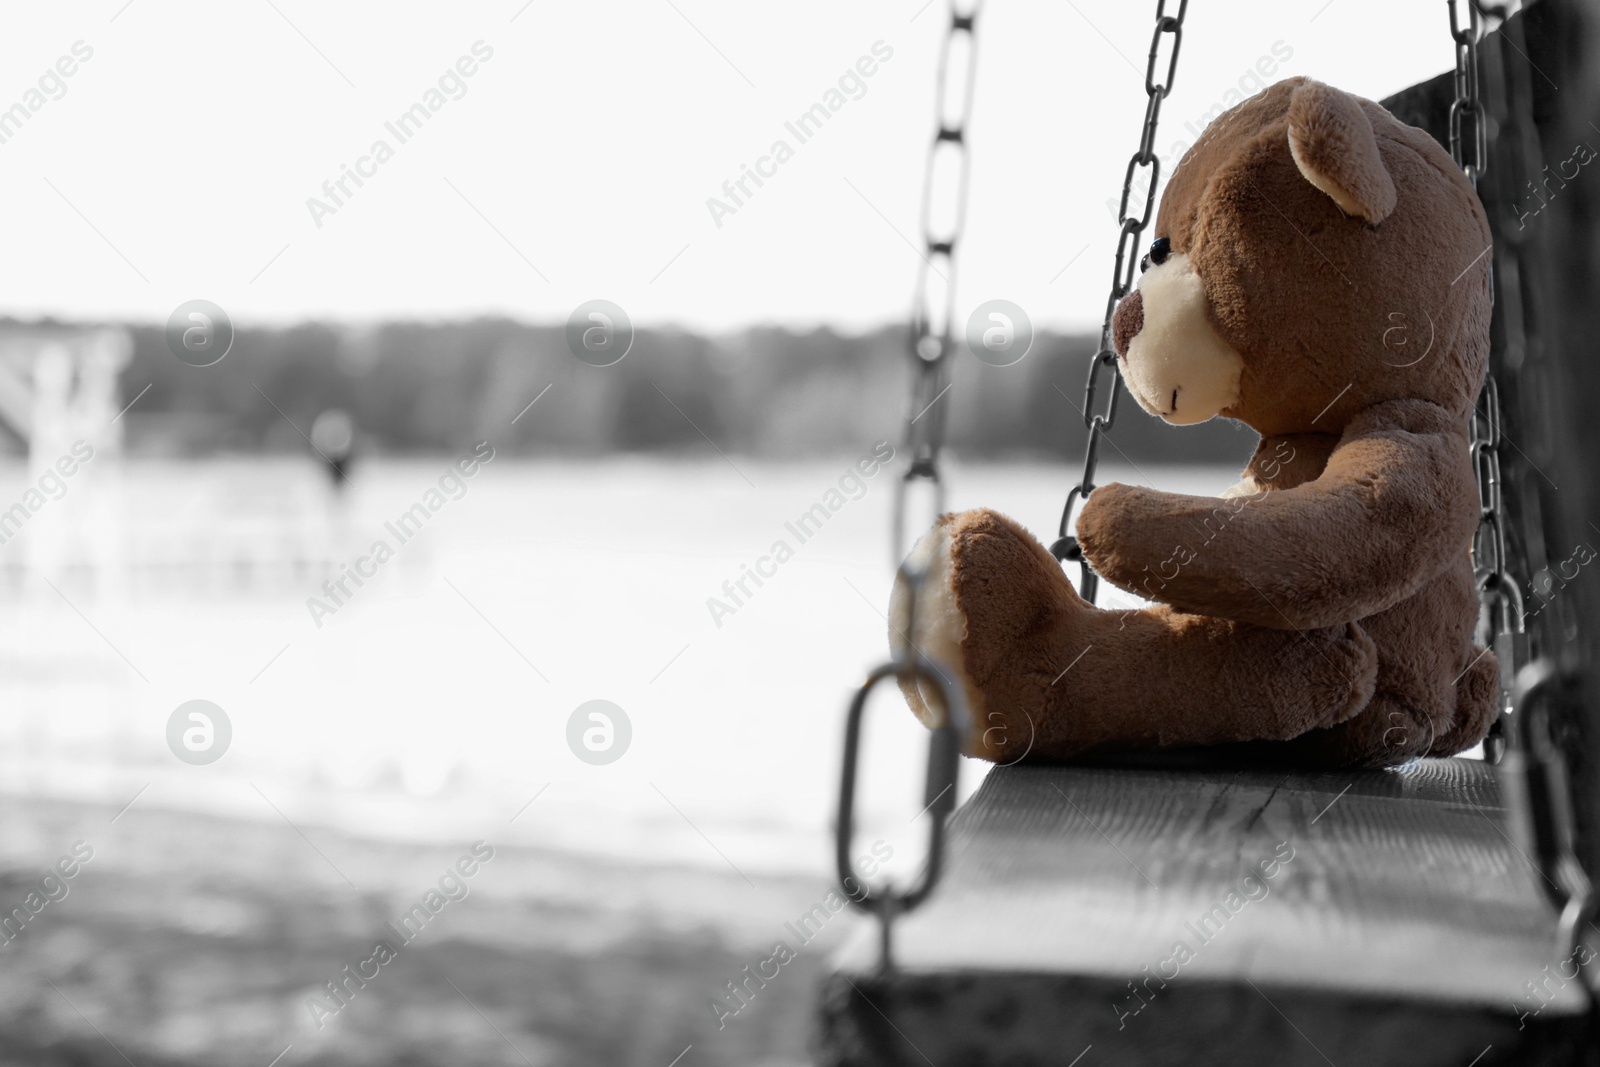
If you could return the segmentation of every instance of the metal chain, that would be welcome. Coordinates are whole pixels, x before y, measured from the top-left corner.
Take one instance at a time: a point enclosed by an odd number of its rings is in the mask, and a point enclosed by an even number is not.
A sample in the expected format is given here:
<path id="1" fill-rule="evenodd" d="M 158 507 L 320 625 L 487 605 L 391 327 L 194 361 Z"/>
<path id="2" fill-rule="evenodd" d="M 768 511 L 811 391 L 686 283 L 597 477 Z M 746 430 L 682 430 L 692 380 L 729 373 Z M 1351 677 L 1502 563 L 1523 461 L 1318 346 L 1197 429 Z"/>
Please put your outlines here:
<path id="1" fill-rule="evenodd" d="M 1127 162 L 1118 212 L 1119 235 L 1113 266 L 1112 284 L 1104 312 L 1099 348 L 1090 363 L 1084 394 L 1083 415 L 1088 432 L 1081 479 L 1069 491 L 1051 551 L 1057 560 L 1080 564 L 1079 593 L 1093 604 L 1098 589 L 1098 577 L 1088 565 L 1076 537 L 1070 533 L 1074 504 L 1087 498 L 1094 489 L 1100 440 L 1114 424 L 1121 381 L 1112 340 L 1112 321 L 1117 303 L 1132 289 L 1141 238 L 1152 217 L 1161 163 L 1154 147 L 1161 106 L 1173 86 L 1188 0 L 1179 0 L 1176 15 L 1166 15 L 1167 0 L 1158 0 L 1144 83 L 1147 99 L 1138 148 Z M 1150 173 L 1142 210 L 1137 216 L 1129 215 L 1135 172 L 1146 167 Z M 1155 81 L 1162 36 L 1172 36 L 1172 48 L 1163 81 Z M 1103 377 L 1110 377 L 1102 410 L 1095 408 Z"/>
<path id="2" fill-rule="evenodd" d="M 1485 379 L 1477 411 L 1472 415 L 1469 437 L 1480 502 L 1479 524 L 1473 538 L 1472 551 L 1480 600 L 1479 641 L 1492 649 L 1503 666 L 1500 693 L 1501 713 L 1509 713 L 1511 682 L 1525 658 L 1524 596 L 1511 571 L 1511 555 L 1506 533 L 1500 462 L 1501 410 L 1498 386 L 1492 374 Z"/>
<path id="3" fill-rule="evenodd" d="M 1477 3 L 1472 0 L 1467 1 L 1468 17 L 1465 27 L 1460 24 L 1457 0 L 1448 0 L 1452 38 L 1455 43 L 1456 64 L 1455 77 L 1455 98 L 1449 111 L 1449 147 L 1453 158 L 1462 169 L 1475 188 L 1487 162 L 1487 126 L 1481 101 L 1478 74 L 1478 48 L 1484 32 Z M 1462 124 L 1469 119 L 1472 127 L 1472 140 L 1469 156 L 1462 134 Z"/>
<path id="4" fill-rule="evenodd" d="M 914 374 L 905 435 L 911 462 L 896 489 L 892 537 L 893 562 L 904 570 L 907 498 L 911 484 L 920 480 L 929 482 L 934 494 L 934 512 L 920 528 L 926 529 L 944 509 L 944 487 L 938 463 L 944 435 L 946 405 L 939 402 L 949 386 L 949 370 L 954 344 L 954 319 L 957 248 L 964 228 L 970 169 L 967 133 L 972 107 L 977 55 L 975 21 L 983 0 L 950 0 L 950 23 L 941 47 L 936 79 L 937 127 L 926 160 L 919 220 L 924 248 L 916 272 L 909 350 Z M 952 81 L 952 60 L 963 47 L 966 54 L 964 77 Z M 905 573 L 915 590 L 920 588 L 922 573 Z"/>
<path id="5" fill-rule="evenodd" d="M 1523 658 L 1524 611 L 1521 588 L 1513 577 L 1503 509 L 1500 455 L 1502 413 L 1498 385 L 1492 368 L 1495 353 L 1491 352 L 1491 364 L 1469 425 L 1471 455 L 1479 497 L 1479 521 L 1471 547 L 1480 602 L 1479 640 L 1494 650 L 1501 665 L 1500 705 L 1502 717 L 1510 712 L 1512 684 Z M 1485 30 L 1478 1 L 1466 0 L 1467 18 L 1463 25 L 1457 0 L 1448 0 L 1451 31 L 1456 53 L 1455 94 L 1449 113 L 1450 153 L 1476 189 L 1489 164 L 1492 126 L 1496 143 L 1503 124 L 1518 121 L 1509 100 L 1499 123 L 1490 123 L 1480 87 L 1478 52 Z M 1490 260 L 1490 296 L 1505 337 L 1516 339 L 1518 360 L 1522 356 L 1523 320 L 1520 264 L 1511 256 L 1496 285 L 1495 258 L 1508 258 L 1499 253 Z M 1503 721 L 1497 723 L 1490 755 L 1498 756 L 1503 746 Z M 1498 237 L 1505 239 L 1507 226 L 1500 225 Z M 1496 8 L 1503 22 L 1507 7 Z"/>
<path id="6" fill-rule="evenodd" d="M 939 880 L 944 859 L 947 821 L 954 809 L 961 742 L 971 729 L 962 689 L 939 663 L 923 654 L 915 639 L 916 600 L 927 577 L 927 562 L 907 557 L 906 530 L 907 497 L 913 483 L 924 480 L 933 488 L 933 511 L 918 529 L 930 528 L 944 508 L 944 488 L 938 462 L 943 442 L 946 406 L 940 402 L 949 385 L 949 368 L 954 345 L 954 312 L 957 248 L 964 227 L 969 176 L 967 129 L 971 114 L 977 53 L 975 23 L 982 0 L 950 0 L 950 21 L 940 52 L 937 76 L 938 122 L 925 167 L 920 220 L 924 249 L 916 276 L 910 339 L 913 380 L 905 436 L 911 462 L 896 486 L 892 523 L 893 561 L 906 596 L 891 628 L 899 637 L 892 658 L 874 669 L 854 695 L 848 711 L 835 838 L 837 872 L 846 900 L 880 919 L 880 967 L 892 967 L 892 931 L 897 918 L 924 902 Z M 937 718 L 930 733 L 923 812 L 930 818 L 927 860 L 919 882 L 909 889 L 892 884 L 868 889 L 853 869 L 852 847 L 861 728 L 871 690 L 890 677 L 917 686 L 935 707 Z M 964 72 L 959 84 L 951 79 L 955 56 L 965 48 Z M 954 180 L 941 181 L 941 173 L 954 168 Z"/>
<path id="7" fill-rule="evenodd" d="M 1498 161 L 1505 163 L 1505 175 L 1496 174 L 1494 199 L 1499 212 L 1493 267 L 1498 351 L 1493 362 L 1508 391 L 1503 399 L 1499 387 L 1485 402 L 1514 412 L 1541 405 L 1540 376 L 1544 369 L 1544 351 L 1538 334 L 1539 265 L 1529 257 L 1528 231 L 1516 208 L 1516 194 L 1544 168 L 1534 119 L 1532 72 L 1526 64 L 1507 60 L 1511 53 L 1524 58 L 1521 21 L 1509 22 L 1509 4 L 1477 4 L 1488 23 L 1497 24 L 1503 46 L 1486 52 L 1493 65 L 1485 82 L 1490 90 L 1485 118 Z M 1543 522 L 1544 507 L 1535 483 L 1512 492 L 1509 506 L 1504 498 L 1512 487 L 1502 479 L 1496 511 L 1497 535 L 1489 539 L 1497 555 L 1485 589 L 1488 611 L 1500 615 L 1502 636 L 1511 621 L 1511 634 L 1496 651 L 1518 662 L 1549 653 L 1559 644 L 1567 603 L 1558 604 L 1548 615 L 1540 610 L 1536 626 L 1523 610 L 1522 584 L 1512 578 L 1528 579 L 1549 562 Z M 1503 429 L 1496 427 L 1496 439 L 1504 437 Z"/>

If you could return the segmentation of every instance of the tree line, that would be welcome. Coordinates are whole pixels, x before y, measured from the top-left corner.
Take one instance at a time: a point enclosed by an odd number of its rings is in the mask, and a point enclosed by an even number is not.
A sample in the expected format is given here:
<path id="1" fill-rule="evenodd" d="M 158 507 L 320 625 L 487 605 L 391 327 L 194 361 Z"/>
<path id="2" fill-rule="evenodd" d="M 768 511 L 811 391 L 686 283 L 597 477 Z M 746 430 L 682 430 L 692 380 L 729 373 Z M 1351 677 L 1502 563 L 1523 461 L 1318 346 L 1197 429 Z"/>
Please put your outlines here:
<path id="1" fill-rule="evenodd" d="M 293 452 L 309 448 L 301 434 L 324 409 L 341 408 L 353 415 L 364 453 L 451 452 L 485 439 L 511 456 L 700 451 L 710 441 L 725 452 L 776 458 L 855 452 L 864 441 L 902 439 L 911 374 L 904 327 L 885 327 L 859 334 L 762 326 L 717 337 L 669 328 L 639 330 L 625 359 L 610 367 L 590 367 L 567 351 L 564 329 L 492 317 L 463 322 L 395 322 L 366 326 L 308 323 L 284 327 L 239 327 L 228 357 L 210 367 L 194 368 L 173 357 L 158 326 L 133 326 L 134 355 L 120 376 L 123 397 L 152 386 L 127 417 L 127 447 L 134 453 L 196 455 L 217 452 Z M 989 366 L 963 350 L 953 355 L 952 387 L 945 397 L 949 447 L 964 456 L 1076 457 L 1084 448 L 1083 385 L 1096 337 L 1041 334 L 1024 360 L 1010 367 Z M 1177 429 L 1149 417 L 1124 395 L 1103 459 L 1142 462 L 1243 462 L 1253 436 L 1228 422 Z"/>

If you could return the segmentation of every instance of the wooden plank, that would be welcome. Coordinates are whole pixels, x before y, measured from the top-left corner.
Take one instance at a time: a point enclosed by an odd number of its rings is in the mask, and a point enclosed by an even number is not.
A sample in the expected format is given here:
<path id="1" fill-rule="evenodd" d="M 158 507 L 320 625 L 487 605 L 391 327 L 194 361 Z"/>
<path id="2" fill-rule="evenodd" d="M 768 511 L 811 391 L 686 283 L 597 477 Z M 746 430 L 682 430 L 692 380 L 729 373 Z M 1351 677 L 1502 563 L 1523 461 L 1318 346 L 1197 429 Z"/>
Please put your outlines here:
<path id="1" fill-rule="evenodd" d="M 1090 1062 L 1221 1063 L 1271 1050 L 1274 1063 L 1467 1063 L 1491 1044 L 1525 1057 L 1575 1038 L 1585 1003 L 1577 982 L 1560 980 L 1554 916 L 1532 869 L 1509 841 L 1492 769 L 1473 760 L 1427 760 L 1397 770 L 1347 774 L 1292 773 L 1243 767 L 1095 766 L 999 768 L 953 820 L 948 875 L 928 904 L 896 925 L 896 974 L 878 975 L 876 923 L 865 919 L 843 951 L 823 1003 L 822 1063 L 879 1063 L 895 1044 L 906 1062 L 921 1062 L 910 1043 L 943 1067 L 951 1049 L 961 1062 L 1066 1062 L 1088 1044 L 1141 1057 Z M 1203 1036 L 1211 1050 L 1201 1057 L 1184 1036 Z M 1158 1058 L 1168 1046 L 1184 1050 L 1181 1059 Z"/>

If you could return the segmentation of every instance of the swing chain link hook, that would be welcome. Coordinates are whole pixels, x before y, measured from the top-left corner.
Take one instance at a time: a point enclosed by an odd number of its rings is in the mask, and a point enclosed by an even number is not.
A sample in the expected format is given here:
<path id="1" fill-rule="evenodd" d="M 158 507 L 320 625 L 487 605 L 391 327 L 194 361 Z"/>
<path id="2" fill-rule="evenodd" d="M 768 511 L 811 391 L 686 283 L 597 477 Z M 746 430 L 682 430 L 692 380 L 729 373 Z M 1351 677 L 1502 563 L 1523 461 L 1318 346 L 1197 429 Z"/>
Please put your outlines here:
<path id="1" fill-rule="evenodd" d="M 1496 769 L 1508 808 L 1527 817 L 1513 820 L 1512 833 L 1518 850 L 1531 862 L 1544 884 L 1540 887 L 1559 913 L 1555 939 L 1558 967 L 1576 961 L 1593 1004 L 1600 987 L 1600 954 L 1588 947 L 1587 935 L 1600 911 L 1600 896 L 1576 853 L 1576 818 L 1569 776 L 1558 732 L 1576 704 L 1571 678 L 1564 676 L 1550 658 L 1539 658 L 1524 666 L 1513 682 L 1512 742 Z"/>
<path id="2" fill-rule="evenodd" d="M 892 968 L 892 929 L 895 919 L 921 905 L 931 894 L 942 874 L 947 838 L 947 821 L 955 809 L 961 742 L 971 729 L 963 689 L 939 665 L 913 649 L 875 668 L 852 698 L 847 717 L 835 839 L 835 867 L 843 897 L 858 908 L 880 918 L 880 967 L 885 973 Z M 909 890 L 889 883 L 880 889 L 865 885 L 852 865 L 857 775 L 862 724 L 869 695 L 881 682 L 891 679 L 919 687 L 924 696 L 932 696 L 930 713 L 937 715 L 930 727 L 922 813 L 929 816 L 926 863 L 919 882 Z"/>
<path id="3" fill-rule="evenodd" d="M 1142 236 L 1152 218 L 1161 165 L 1155 146 L 1161 106 L 1174 84 L 1188 0 L 1179 0 L 1176 15 L 1166 14 L 1168 0 L 1158 0 L 1144 81 L 1147 100 L 1138 146 L 1126 166 L 1118 211 L 1119 237 L 1114 259 L 1111 288 L 1105 308 L 1098 349 L 1089 364 L 1082 411 L 1087 433 L 1081 479 L 1069 491 L 1050 553 L 1059 561 L 1080 565 L 1079 593 L 1091 604 L 1095 601 L 1099 580 L 1082 555 L 1081 546 L 1072 531 L 1074 505 L 1087 499 L 1094 489 L 1100 442 L 1114 424 L 1121 381 L 1112 340 L 1112 319 L 1118 303 L 1133 287 Z M 1134 199 L 1135 173 L 1145 167 L 1149 172 L 1142 211 L 1137 215 L 1129 215 L 1130 202 Z M 1162 38 L 1171 35 L 1172 46 L 1163 81 L 1155 81 Z M 1102 386 L 1102 378 L 1106 378 L 1104 408 L 1097 411 L 1095 406 Z"/>
<path id="4" fill-rule="evenodd" d="M 905 595 L 889 625 L 898 638 L 892 658 L 873 670 L 853 698 L 848 711 L 835 834 L 837 875 L 846 900 L 878 917 L 880 928 L 880 967 L 892 968 L 892 931 L 897 918 L 921 904 L 937 884 L 942 869 L 948 819 L 955 807 L 961 743 L 971 729 L 962 691 L 942 664 L 920 652 L 915 634 L 916 602 L 928 575 L 928 561 L 908 556 L 908 497 L 915 482 L 927 482 L 933 493 L 933 514 L 912 533 L 918 537 L 944 512 L 945 494 L 939 459 L 943 443 L 954 338 L 957 251 L 965 225 L 970 169 L 967 127 L 971 118 L 977 56 L 976 20 L 983 0 L 949 0 L 949 22 L 939 56 L 936 87 L 937 124 L 926 160 L 919 219 L 923 246 L 915 280 L 909 346 L 913 375 L 905 434 L 910 463 L 896 484 L 892 520 L 892 562 Z M 879 683 L 891 678 L 936 696 L 939 717 L 930 730 L 923 813 L 930 819 L 926 864 L 919 884 L 909 890 L 890 885 L 877 890 L 863 886 L 851 864 L 861 727 L 868 696 Z M 940 175 L 954 166 L 954 180 L 941 182 Z"/>

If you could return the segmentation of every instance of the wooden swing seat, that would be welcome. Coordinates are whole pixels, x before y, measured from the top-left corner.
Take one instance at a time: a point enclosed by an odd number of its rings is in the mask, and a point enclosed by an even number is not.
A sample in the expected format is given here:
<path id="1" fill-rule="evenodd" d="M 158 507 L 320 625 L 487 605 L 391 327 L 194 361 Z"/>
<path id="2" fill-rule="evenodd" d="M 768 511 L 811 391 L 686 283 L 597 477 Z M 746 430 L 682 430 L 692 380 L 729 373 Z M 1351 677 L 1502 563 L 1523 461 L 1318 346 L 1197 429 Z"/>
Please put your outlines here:
<path id="1" fill-rule="evenodd" d="M 895 923 L 892 973 L 880 974 L 878 923 L 864 918 L 836 962 L 823 993 L 820 1064 L 1052 1065 L 1095 1064 L 1449 1065 L 1564 1062 L 1583 1037 L 1585 998 L 1557 944 L 1556 917 L 1532 866 L 1513 844 L 1492 768 L 1476 761 L 1436 758 L 1395 770 L 1337 774 L 1162 765 L 997 768 L 952 820 L 946 876 L 926 904 Z"/>

